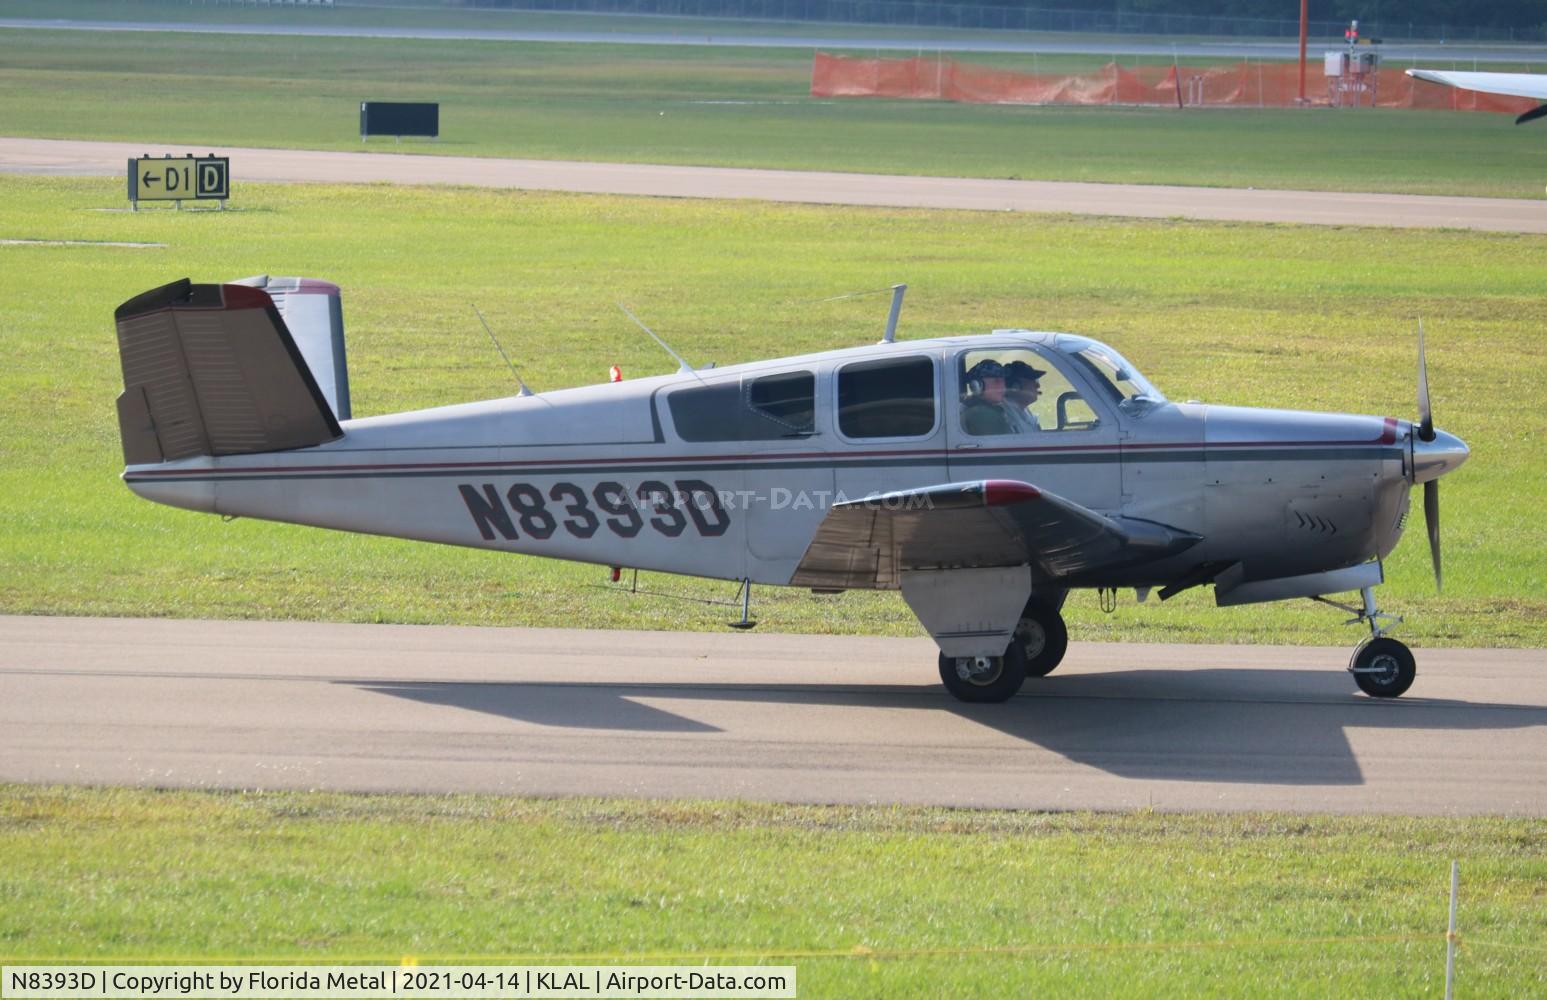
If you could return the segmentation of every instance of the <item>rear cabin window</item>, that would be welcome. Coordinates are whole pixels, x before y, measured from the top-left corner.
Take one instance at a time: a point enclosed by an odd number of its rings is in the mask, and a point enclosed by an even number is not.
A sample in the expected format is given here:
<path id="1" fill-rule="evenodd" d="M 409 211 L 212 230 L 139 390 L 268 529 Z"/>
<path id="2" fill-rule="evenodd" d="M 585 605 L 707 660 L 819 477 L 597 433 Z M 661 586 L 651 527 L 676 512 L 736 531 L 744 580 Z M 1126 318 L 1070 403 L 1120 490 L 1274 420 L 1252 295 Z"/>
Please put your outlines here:
<path id="1" fill-rule="evenodd" d="M 669 394 L 668 404 L 677 433 L 684 441 L 703 442 L 775 439 L 806 436 L 814 432 L 815 382 L 813 372 L 800 371 L 718 384 L 686 387 Z"/>
<path id="2" fill-rule="evenodd" d="M 838 421 L 841 432 L 851 438 L 915 437 L 926 435 L 935 427 L 936 398 L 934 363 L 929 357 L 916 357 L 860 362 L 843 367 L 838 374 Z"/>
<path id="3" fill-rule="evenodd" d="M 747 392 L 747 404 L 753 414 L 784 429 L 786 435 L 808 435 L 814 432 L 815 392 L 815 379 L 812 372 L 803 371 L 762 377 L 750 382 Z"/>

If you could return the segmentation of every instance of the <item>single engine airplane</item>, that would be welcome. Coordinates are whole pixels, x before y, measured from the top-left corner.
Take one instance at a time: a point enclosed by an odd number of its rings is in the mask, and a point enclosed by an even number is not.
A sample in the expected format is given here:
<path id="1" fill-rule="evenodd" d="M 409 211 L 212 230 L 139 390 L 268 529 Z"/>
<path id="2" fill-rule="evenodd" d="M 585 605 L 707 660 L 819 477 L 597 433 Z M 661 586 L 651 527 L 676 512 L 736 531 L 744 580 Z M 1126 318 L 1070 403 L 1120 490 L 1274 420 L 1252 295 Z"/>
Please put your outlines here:
<path id="1" fill-rule="evenodd" d="M 170 283 L 126 301 L 115 313 L 125 389 L 117 401 L 128 488 L 144 498 L 186 509 L 687 575 L 826 591 L 897 589 L 939 647 L 938 674 L 962 701 L 1001 702 L 1060 663 L 1068 642 L 1061 609 L 1071 588 L 1158 590 L 1161 599 L 1210 583 L 1220 606 L 1310 597 L 1345 609 L 1370 630 L 1348 665 L 1359 687 L 1376 698 L 1402 695 L 1416 676 L 1412 652 L 1385 633 L 1397 619 L 1378 610 L 1373 593 L 1407 520 L 1411 487 L 1421 483 L 1436 581 L 1440 579 L 1438 479 L 1468 458 L 1467 445 L 1433 426 L 1420 329 L 1417 420 L 1170 402 L 1112 347 L 1078 335 L 1007 328 L 979 335 L 896 342 L 891 335 L 871 346 L 559 390 L 381 416 L 351 418 L 339 287 L 321 280 L 256 278 L 227 284 Z M 1325 597 L 1358 590 L 1357 606 Z"/>

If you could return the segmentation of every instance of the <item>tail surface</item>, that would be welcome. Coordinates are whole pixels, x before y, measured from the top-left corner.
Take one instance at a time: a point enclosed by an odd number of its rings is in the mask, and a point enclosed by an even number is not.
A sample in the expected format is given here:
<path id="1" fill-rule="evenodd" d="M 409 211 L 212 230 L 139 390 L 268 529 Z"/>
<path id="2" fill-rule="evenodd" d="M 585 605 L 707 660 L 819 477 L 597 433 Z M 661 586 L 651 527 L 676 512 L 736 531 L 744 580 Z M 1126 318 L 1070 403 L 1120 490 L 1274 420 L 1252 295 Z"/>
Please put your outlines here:
<path id="1" fill-rule="evenodd" d="M 247 284 L 194 284 L 186 278 L 131 298 L 114 312 L 125 387 L 117 402 L 126 465 L 154 464 L 199 456 L 239 455 L 307 447 L 335 440 L 343 434 L 334 411 L 269 293 Z M 342 399 L 347 401 L 347 382 L 342 382 Z M 333 399 L 341 398 L 336 384 Z"/>

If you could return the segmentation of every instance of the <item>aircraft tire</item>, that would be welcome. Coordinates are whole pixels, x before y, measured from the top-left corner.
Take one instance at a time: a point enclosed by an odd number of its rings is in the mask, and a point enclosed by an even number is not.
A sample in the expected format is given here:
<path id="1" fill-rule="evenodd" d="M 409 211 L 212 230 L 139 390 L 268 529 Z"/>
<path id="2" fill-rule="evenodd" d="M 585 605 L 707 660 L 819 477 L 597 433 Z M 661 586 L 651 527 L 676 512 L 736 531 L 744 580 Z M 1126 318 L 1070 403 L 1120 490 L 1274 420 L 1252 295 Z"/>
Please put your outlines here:
<path id="1" fill-rule="evenodd" d="M 947 657 L 943 652 L 939 657 L 939 670 L 942 681 L 949 692 L 960 701 L 971 703 L 997 703 L 1006 701 L 1018 692 L 1026 678 L 1025 660 L 1018 643 L 1011 642 L 1003 656 L 992 658 L 993 667 L 986 673 L 976 677 L 966 675 L 966 658 Z"/>
<path id="2" fill-rule="evenodd" d="M 1369 696 L 1379 698 L 1394 698 L 1400 696 L 1410 688 L 1416 676 L 1415 658 L 1409 648 L 1399 641 L 1385 636 L 1367 640 L 1356 647 L 1350 665 L 1359 688 Z"/>
<path id="3" fill-rule="evenodd" d="M 1021 646 L 1026 665 L 1026 676 L 1032 678 L 1042 677 L 1052 672 L 1061 662 L 1067 652 L 1068 636 L 1066 625 L 1059 611 L 1034 596 L 1029 601 L 1014 632 L 1014 644 Z"/>

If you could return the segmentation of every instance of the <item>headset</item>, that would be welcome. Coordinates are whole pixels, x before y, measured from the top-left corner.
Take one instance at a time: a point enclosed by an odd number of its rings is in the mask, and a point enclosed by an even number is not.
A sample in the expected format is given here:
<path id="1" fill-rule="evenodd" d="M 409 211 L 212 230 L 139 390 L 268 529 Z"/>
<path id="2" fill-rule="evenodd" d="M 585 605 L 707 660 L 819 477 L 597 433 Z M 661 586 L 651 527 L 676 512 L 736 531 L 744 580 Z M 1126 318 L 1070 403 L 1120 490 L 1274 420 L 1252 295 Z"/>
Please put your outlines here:
<path id="1" fill-rule="evenodd" d="M 984 388 L 984 380 L 988 378 L 1006 378 L 1006 370 L 1000 363 L 991 359 L 987 359 L 977 363 L 966 373 L 963 385 L 967 396 L 980 396 Z"/>

